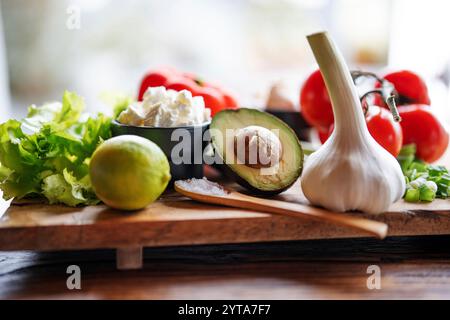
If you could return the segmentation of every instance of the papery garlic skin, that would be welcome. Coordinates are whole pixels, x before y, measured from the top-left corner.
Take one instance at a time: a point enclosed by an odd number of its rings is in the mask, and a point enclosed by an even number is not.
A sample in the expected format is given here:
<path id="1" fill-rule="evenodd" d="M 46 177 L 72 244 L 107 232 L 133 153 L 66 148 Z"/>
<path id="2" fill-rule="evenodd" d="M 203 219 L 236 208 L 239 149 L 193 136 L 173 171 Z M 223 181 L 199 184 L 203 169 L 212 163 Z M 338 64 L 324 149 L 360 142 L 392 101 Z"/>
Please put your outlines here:
<path id="1" fill-rule="evenodd" d="M 368 131 L 358 94 L 348 69 L 342 56 L 334 44 L 326 33 L 319 33 L 307 37 L 322 72 L 332 103 L 335 121 L 335 128 L 331 136 L 319 150 L 309 156 L 304 167 L 301 183 L 303 192 L 306 197 L 312 204 L 321 206 L 334 211 L 342 212 L 356 210 L 374 214 L 387 211 L 391 204 L 402 198 L 406 188 L 405 179 L 398 161 L 387 151 L 376 142 Z"/>
<path id="2" fill-rule="evenodd" d="M 391 204 L 402 198 L 406 187 L 405 180 L 400 167 L 396 159 L 369 136 L 373 141 L 356 148 L 351 145 L 344 143 L 332 135 L 322 147 L 307 158 L 301 180 L 302 190 L 308 200 L 313 204 L 319 205 L 333 211 L 342 212 L 356 210 L 374 214 L 386 212 Z M 368 154 L 372 155 L 369 159 Z"/>

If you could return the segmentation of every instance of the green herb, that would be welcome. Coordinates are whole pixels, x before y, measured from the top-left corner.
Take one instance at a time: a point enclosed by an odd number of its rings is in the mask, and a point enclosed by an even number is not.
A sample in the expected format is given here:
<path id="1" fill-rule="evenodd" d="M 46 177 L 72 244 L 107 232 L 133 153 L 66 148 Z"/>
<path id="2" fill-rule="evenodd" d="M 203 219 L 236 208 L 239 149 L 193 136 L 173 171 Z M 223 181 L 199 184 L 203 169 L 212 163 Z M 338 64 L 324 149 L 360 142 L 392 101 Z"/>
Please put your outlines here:
<path id="1" fill-rule="evenodd" d="M 21 121 L 10 120 L 0 125 L 0 188 L 3 192 L 3 199 L 31 197 L 46 197 L 50 203 L 62 203 L 71 206 L 95 204 L 99 202 L 92 189 L 88 172 L 89 160 L 98 145 L 111 136 L 110 126 L 111 118 L 102 114 L 82 120 L 80 116 L 84 108 L 84 100 L 73 92 L 65 92 L 61 103 L 46 104 L 40 107 L 30 106 L 27 117 Z"/>
<path id="2" fill-rule="evenodd" d="M 416 150 L 414 145 L 409 145 L 404 147 L 403 147 L 398 158 L 407 183 L 406 191 L 404 197 L 405 201 L 410 202 L 418 202 L 422 201 L 426 202 L 430 202 L 437 198 L 448 198 L 450 195 L 450 174 L 447 168 L 443 166 L 431 165 L 415 158 L 415 154 Z"/>
<path id="3" fill-rule="evenodd" d="M 420 191 L 417 189 L 407 189 L 404 197 L 405 201 L 410 202 L 419 202 L 420 200 Z"/>

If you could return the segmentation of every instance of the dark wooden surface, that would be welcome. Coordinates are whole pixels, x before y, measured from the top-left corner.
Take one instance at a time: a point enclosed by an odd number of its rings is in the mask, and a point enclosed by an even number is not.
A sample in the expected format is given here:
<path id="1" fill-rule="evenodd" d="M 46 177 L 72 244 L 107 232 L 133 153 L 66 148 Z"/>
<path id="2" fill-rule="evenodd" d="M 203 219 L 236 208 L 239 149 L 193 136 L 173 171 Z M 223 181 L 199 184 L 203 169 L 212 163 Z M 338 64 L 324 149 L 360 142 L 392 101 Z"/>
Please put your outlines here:
<path id="1" fill-rule="evenodd" d="M 145 269 L 134 271 L 116 271 L 114 250 L 105 250 L 45 253 L 23 252 L 0 252 L 0 299 L 34 299 L 39 298 L 62 299 L 299 299 L 450 299 L 450 236 L 430 236 L 425 237 L 406 237 L 389 238 L 383 241 L 369 239 L 341 240 L 329 240 L 244 244 L 157 248 L 145 249 Z M 71 263 L 81 267 L 81 290 L 69 291 L 66 286 L 66 269 Z M 368 290 L 366 284 L 368 276 L 367 267 L 371 265 L 378 265 L 381 269 L 381 290 Z"/>

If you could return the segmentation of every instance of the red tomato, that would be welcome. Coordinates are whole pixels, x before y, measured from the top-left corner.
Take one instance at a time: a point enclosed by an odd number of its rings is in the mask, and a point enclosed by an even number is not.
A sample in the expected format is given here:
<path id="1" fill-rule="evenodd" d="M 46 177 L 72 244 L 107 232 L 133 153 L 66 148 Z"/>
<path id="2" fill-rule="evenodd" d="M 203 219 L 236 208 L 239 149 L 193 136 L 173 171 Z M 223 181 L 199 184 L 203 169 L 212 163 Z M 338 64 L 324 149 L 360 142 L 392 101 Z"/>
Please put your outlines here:
<path id="1" fill-rule="evenodd" d="M 226 109 L 236 109 L 238 106 L 238 104 L 236 100 L 232 94 L 228 90 L 224 89 L 220 86 L 215 84 L 207 83 L 203 83 L 203 86 L 206 87 L 210 87 L 215 89 L 221 93 L 223 97 L 224 101 L 224 105 Z"/>
<path id="2" fill-rule="evenodd" d="M 193 73 L 188 72 L 184 72 L 183 71 L 182 76 L 193 80 L 197 82 L 198 81 L 199 81 L 198 77 Z"/>
<path id="3" fill-rule="evenodd" d="M 142 80 L 141 83 L 138 96 L 138 100 L 141 101 L 143 100 L 143 97 L 146 91 L 149 87 L 154 87 L 165 86 L 168 81 L 173 75 L 172 71 L 168 69 L 162 69 L 154 71 L 153 71 L 146 74 Z"/>
<path id="4" fill-rule="evenodd" d="M 377 106 L 379 106 L 384 108 L 389 109 L 389 108 L 381 95 L 378 94 L 374 94 L 371 98 L 374 100 L 370 101 L 370 104 Z M 381 88 L 381 84 L 379 81 L 375 81 L 374 88 L 377 89 Z"/>
<path id="5" fill-rule="evenodd" d="M 318 136 L 321 143 L 324 144 L 328 139 L 332 132 L 334 128 L 334 124 L 332 124 L 329 129 L 325 130 L 323 130 L 317 129 Z"/>
<path id="6" fill-rule="evenodd" d="M 304 84 L 301 90 L 300 98 L 301 112 L 307 122 L 311 125 L 323 131 L 327 130 L 334 121 L 332 106 L 320 69 L 311 74 Z"/>
<path id="7" fill-rule="evenodd" d="M 403 139 L 403 135 L 401 125 L 397 122 L 395 122 L 392 115 L 390 111 L 376 106 L 371 106 L 366 116 L 366 121 L 368 129 L 373 138 L 385 149 L 395 157 L 398 156 L 402 147 Z"/>
<path id="8" fill-rule="evenodd" d="M 422 78 L 418 75 L 410 71 L 406 70 L 390 73 L 384 76 L 384 80 L 385 79 L 393 84 L 396 90 L 399 95 L 398 105 L 413 104 L 423 104 L 430 105 L 430 99 L 428 93 L 428 89 L 425 83 Z"/>
<path id="9" fill-rule="evenodd" d="M 429 106 L 422 105 L 399 106 L 399 113 L 402 119 L 401 123 L 404 139 L 404 145 L 415 143 L 417 152 L 416 156 L 426 162 L 433 162 L 439 159 L 446 151 L 449 141 L 449 137 L 448 133 L 441 123 L 431 111 Z"/>
<path id="10" fill-rule="evenodd" d="M 207 87 L 215 89 L 221 93 L 223 97 L 224 103 L 224 107 L 227 109 L 234 109 L 238 108 L 238 104 L 232 93 L 231 93 L 227 90 L 223 88 L 219 85 L 215 83 L 207 82 L 203 81 L 199 79 L 196 79 L 196 82 L 200 84 L 201 87 Z"/>
<path id="11" fill-rule="evenodd" d="M 230 109 L 236 109 L 238 108 L 238 104 L 235 98 L 231 94 L 226 91 L 222 89 L 223 96 L 225 103 L 225 108 Z"/>
<path id="12" fill-rule="evenodd" d="M 203 87 L 197 84 L 193 79 L 185 77 L 179 77 L 173 79 L 166 84 L 166 88 L 169 89 L 179 91 L 183 90 L 187 90 L 191 92 L 193 96 L 200 96 L 204 98 L 205 106 L 211 109 L 211 116 L 225 108 L 225 101 L 224 97 L 220 91 L 214 88 L 210 87 Z"/>
<path id="13" fill-rule="evenodd" d="M 198 87 L 196 83 L 192 80 L 188 78 L 182 77 L 174 77 L 165 84 L 166 89 L 178 91 L 187 90 L 191 92 L 193 96 L 197 95 Z"/>
<path id="14" fill-rule="evenodd" d="M 199 80 L 198 77 L 191 73 L 182 73 L 170 67 L 165 67 L 149 72 L 142 81 L 139 92 L 139 101 L 142 101 L 144 94 L 148 87 L 164 86 L 166 89 L 178 91 L 187 90 L 191 92 L 193 96 L 201 96 L 204 98 L 205 106 L 211 109 L 211 114 L 213 115 L 223 109 L 234 109 L 238 107 L 238 104 L 234 97 L 227 91 L 218 86 Z"/>
<path id="15" fill-rule="evenodd" d="M 366 117 L 366 121 L 368 129 L 372 137 L 385 149 L 395 157 L 397 157 L 401 149 L 403 141 L 403 136 L 402 129 L 399 123 L 395 122 L 390 112 L 386 109 L 375 106 L 371 106 Z M 330 128 L 327 134 L 319 132 L 319 137 L 323 144 L 329 137 L 334 129 L 334 123 Z"/>
<path id="16" fill-rule="evenodd" d="M 198 96 L 202 96 L 204 100 L 206 106 L 211 109 L 211 115 L 213 116 L 218 112 L 224 109 L 225 109 L 225 102 L 222 94 L 217 90 L 213 88 L 203 87 L 201 87 L 197 94 Z"/>

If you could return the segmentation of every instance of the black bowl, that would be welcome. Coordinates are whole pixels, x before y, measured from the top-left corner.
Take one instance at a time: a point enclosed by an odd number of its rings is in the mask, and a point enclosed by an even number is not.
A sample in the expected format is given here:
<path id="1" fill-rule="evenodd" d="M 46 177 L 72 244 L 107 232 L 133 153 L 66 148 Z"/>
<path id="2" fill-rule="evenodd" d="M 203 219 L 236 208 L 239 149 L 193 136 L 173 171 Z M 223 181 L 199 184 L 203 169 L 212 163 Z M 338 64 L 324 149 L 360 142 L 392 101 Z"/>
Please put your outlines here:
<path id="1" fill-rule="evenodd" d="M 178 180 L 203 177 L 203 166 L 204 162 L 203 157 L 204 150 L 209 142 L 207 136 L 204 142 L 204 136 L 209 127 L 209 123 L 197 126 L 175 127 L 155 127 L 135 126 L 122 124 L 114 120 L 111 128 L 113 136 L 128 135 L 135 135 L 143 137 L 153 142 L 159 146 L 165 154 L 169 161 L 171 174 L 172 178 L 171 183 Z"/>
<path id="2" fill-rule="evenodd" d="M 277 117 L 283 121 L 291 127 L 301 141 L 310 141 L 309 135 L 309 131 L 311 127 L 305 120 L 302 115 L 300 111 L 287 111 L 267 108 L 265 111 Z"/>

